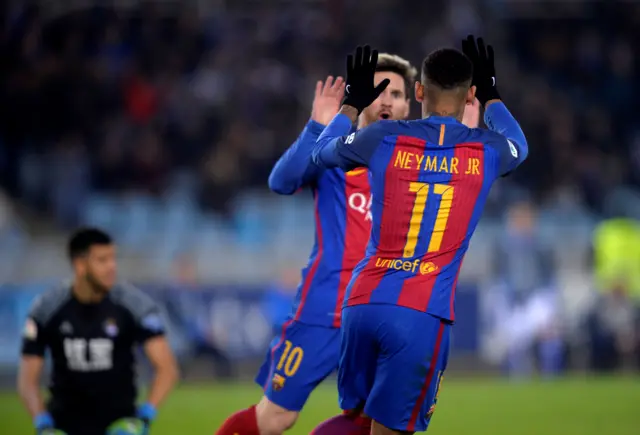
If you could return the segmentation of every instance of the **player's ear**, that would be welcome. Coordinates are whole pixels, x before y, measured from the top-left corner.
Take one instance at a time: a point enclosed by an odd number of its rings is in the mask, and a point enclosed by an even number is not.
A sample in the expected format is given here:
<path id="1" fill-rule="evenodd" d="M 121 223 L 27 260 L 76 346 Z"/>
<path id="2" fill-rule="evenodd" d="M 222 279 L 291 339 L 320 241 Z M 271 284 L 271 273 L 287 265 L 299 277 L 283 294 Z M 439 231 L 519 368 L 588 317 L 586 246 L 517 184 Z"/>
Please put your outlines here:
<path id="1" fill-rule="evenodd" d="M 75 274 L 80 275 L 84 275 L 86 272 L 86 259 L 82 256 L 83 257 L 78 257 L 72 260 L 72 267 Z"/>
<path id="2" fill-rule="evenodd" d="M 414 89 L 415 97 L 416 101 L 421 103 L 424 99 L 424 87 L 421 83 L 420 81 L 416 81 Z"/>
<path id="3" fill-rule="evenodd" d="M 476 89 L 477 89 L 475 85 L 474 85 L 470 87 L 467 93 L 466 100 L 466 104 L 473 104 L 475 100 Z"/>

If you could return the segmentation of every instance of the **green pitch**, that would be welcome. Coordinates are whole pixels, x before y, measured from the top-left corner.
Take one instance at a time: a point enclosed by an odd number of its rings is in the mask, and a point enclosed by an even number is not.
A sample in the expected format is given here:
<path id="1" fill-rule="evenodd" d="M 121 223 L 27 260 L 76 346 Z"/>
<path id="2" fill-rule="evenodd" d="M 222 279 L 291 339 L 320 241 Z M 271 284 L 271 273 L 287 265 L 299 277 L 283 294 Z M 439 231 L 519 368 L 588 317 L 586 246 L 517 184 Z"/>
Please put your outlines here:
<path id="1" fill-rule="evenodd" d="M 444 380 L 438 406 L 428 434 L 437 435 L 638 435 L 640 425 L 640 378 L 593 379 L 575 379 L 549 382 L 511 383 L 495 380 L 466 380 L 449 378 Z M 161 411 L 152 431 L 153 435 L 211 435 L 227 415 L 257 401 L 261 394 L 255 385 L 244 384 L 215 384 L 182 386 L 173 394 Z M 337 413 L 336 394 L 332 383 L 328 382 L 313 394 L 296 427 L 287 434 L 308 434 L 317 423 Z M 0 393 L 0 433 L 8 435 L 32 434 L 30 423 L 14 392 Z"/>

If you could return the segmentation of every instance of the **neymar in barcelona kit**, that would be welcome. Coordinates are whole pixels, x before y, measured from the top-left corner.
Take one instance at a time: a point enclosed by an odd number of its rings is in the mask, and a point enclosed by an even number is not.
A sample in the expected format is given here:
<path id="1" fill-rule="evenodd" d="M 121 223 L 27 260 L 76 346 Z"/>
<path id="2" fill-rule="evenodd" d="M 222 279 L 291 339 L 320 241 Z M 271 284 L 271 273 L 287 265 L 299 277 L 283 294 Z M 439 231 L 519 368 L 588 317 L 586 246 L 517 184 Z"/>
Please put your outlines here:
<path id="1" fill-rule="evenodd" d="M 351 134 L 350 124 L 381 89 L 371 80 L 377 54 L 368 47 L 358 49 L 347 73 L 347 84 L 351 89 L 339 113 L 323 132 L 313 152 L 314 161 L 321 167 L 348 170 L 365 166 L 370 171 L 372 196 L 372 234 L 363 260 L 356 266 L 345 296 L 338 381 L 341 405 L 344 410 L 364 407 L 364 413 L 374 420 L 373 429 L 380 426 L 395 432 L 425 431 L 434 410 L 447 362 L 451 327 L 455 319 L 455 293 L 459 271 L 493 182 L 512 171 L 527 157 L 528 147 L 522 130 L 500 99 L 496 89 L 492 49 L 470 37 L 463 45 L 464 53 L 453 49 L 438 49 L 425 58 L 420 83 L 416 83 L 416 98 L 422 103 L 423 119 L 411 121 L 382 121 Z M 485 122 L 490 129 L 469 128 L 461 122 L 465 106 L 476 98 L 485 108 Z"/>

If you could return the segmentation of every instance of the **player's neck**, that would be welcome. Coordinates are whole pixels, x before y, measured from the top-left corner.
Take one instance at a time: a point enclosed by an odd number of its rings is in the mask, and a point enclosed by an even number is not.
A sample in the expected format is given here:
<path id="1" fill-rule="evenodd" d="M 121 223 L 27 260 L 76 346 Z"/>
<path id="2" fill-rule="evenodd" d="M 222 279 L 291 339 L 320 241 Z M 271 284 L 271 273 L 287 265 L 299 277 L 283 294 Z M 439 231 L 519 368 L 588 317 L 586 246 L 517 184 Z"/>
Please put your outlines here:
<path id="1" fill-rule="evenodd" d="M 461 122 L 463 117 L 464 111 L 451 105 L 437 105 L 439 106 L 428 107 L 423 107 L 423 118 L 427 118 L 431 116 L 448 117 L 454 118 Z"/>
<path id="2" fill-rule="evenodd" d="M 95 291 L 89 283 L 76 280 L 73 284 L 72 291 L 75 298 L 80 302 L 86 304 L 93 304 L 98 303 L 104 298 L 104 294 Z"/>

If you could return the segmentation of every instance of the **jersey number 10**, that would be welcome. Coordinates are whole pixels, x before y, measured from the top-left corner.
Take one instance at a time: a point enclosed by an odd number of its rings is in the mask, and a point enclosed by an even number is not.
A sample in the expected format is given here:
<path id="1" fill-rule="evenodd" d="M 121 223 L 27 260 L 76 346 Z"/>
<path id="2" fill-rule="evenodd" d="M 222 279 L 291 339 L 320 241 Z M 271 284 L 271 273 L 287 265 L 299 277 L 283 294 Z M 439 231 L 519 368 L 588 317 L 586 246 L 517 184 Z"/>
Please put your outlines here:
<path id="1" fill-rule="evenodd" d="M 286 340 L 283 346 L 285 346 L 276 369 L 279 371 L 284 368 L 284 374 L 288 377 L 294 376 L 298 370 L 304 355 L 303 350 L 299 347 L 293 346 L 291 341 Z"/>
<path id="2" fill-rule="evenodd" d="M 409 225 L 403 256 L 405 258 L 410 258 L 414 256 L 418 240 L 421 225 L 424 218 L 424 213 L 429 193 L 441 196 L 441 200 L 438 209 L 427 252 L 429 253 L 436 252 L 440 250 L 444 232 L 446 228 L 449 216 L 454 193 L 454 187 L 444 184 L 431 184 L 420 182 L 411 182 L 409 185 L 409 191 L 416 194 Z"/>

